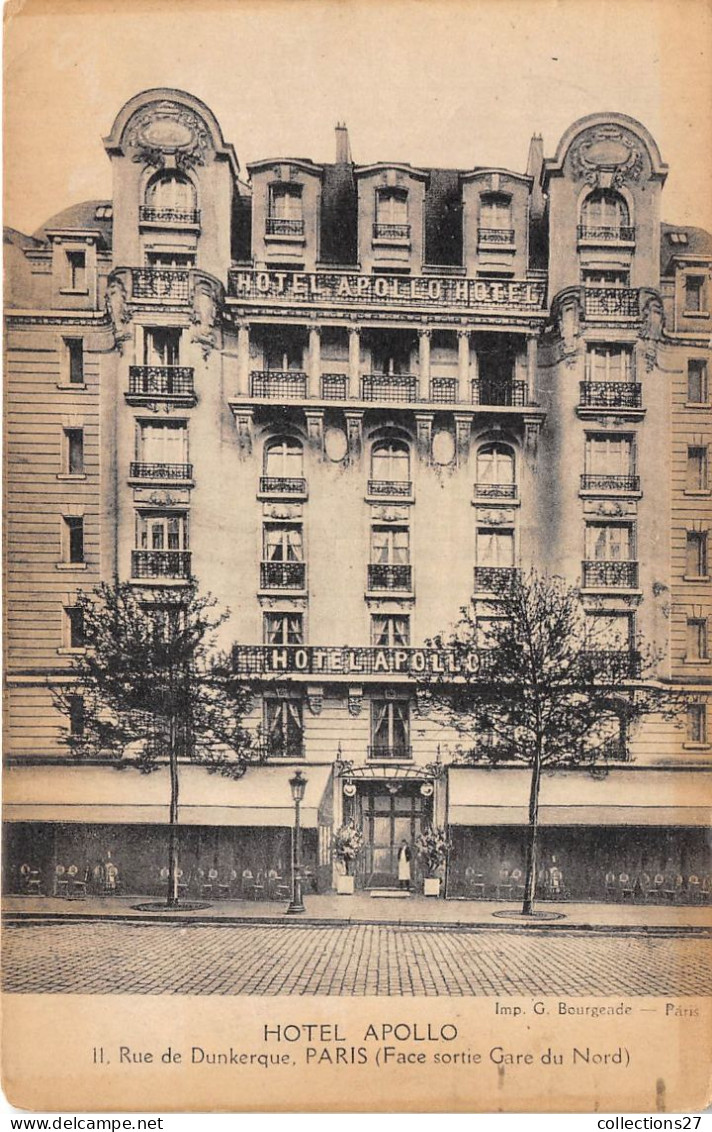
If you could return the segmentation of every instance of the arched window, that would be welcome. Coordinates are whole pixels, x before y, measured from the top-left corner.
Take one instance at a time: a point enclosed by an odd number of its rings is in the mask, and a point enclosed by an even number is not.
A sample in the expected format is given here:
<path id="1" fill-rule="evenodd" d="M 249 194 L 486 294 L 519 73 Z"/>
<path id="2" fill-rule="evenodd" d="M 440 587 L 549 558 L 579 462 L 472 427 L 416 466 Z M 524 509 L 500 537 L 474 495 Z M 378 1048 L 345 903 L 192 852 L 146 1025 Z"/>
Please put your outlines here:
<path id="1" fill-rule="evenodd" d="M 167 170 L 158 174 L 150 181 L 146 191 L 146 207 L 162 214 L 174 214 L 176 219 L 193 219 L 196 206 L 196 196 L 194 187 L 188 178 L 177 170 Z"/>
<path id="2" fill-rule="evenodd" d="M 303 450 L 300 441 L 289 438 L 279 438 L 269 442 L 265 447 L 264 454 L 264 472 L 266 476 L 281 477 L 300 477 L 303 473 Z"/>
<path id="3" fill-rule="evenodd" d="M 628 207 L 625 200 L 618 192 L 608 189 L 596 189 L 585 197 L 581 209 L 581 236 L 585 238 L 602 238 L 613 239 L 630 238 L 630 217 Z"/>
<path id="4" fill-rule="evenodd" d="M 499 443 L 490 443 L 480 448 L 477 455 L 477 494 L 484 496 L 495 496 L 514 497 L 516 493 L 515 478 L 515 466 L 514 453 L 509 446 Z"/>
<path id="5" fill-rule="evenodd" d="M 410 454 L 408 446 L 405 442 L 397 440 L 389 440 L 379 442 L 373 446 L 371 460 L 372 480 L 390 483 L 407 483 L 410 479 Z"/>

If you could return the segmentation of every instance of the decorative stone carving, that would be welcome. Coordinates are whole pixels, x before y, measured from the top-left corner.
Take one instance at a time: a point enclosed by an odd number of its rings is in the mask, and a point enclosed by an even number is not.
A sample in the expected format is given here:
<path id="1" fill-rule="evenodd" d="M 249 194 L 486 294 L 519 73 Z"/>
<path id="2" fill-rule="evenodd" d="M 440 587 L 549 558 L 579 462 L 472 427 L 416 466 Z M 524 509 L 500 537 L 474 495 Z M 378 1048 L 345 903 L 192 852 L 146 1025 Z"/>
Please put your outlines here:
<path id="1" fill-rule="evenodd" d="M 628 181 L 639 182 L 643 169 L 643 157 L 638 139 L 631 133 L 615 124 L 599 126 L 585 132 L 572 148 L 570 158 L 572 173 L 576 179 L 585 181 L 593 187 L 618 188 Z"/>
<path id="2" fill-rule="evenodd" d="M 403 507 L 383 506 L 372 506 L 372 521 L 400 523 L 407 522 L 409 518 L 408 508 Z"/>
<path id="3" fill-rule="evenodd" d="M 144 488 L 135 488 L 133 495 L 135 503 L 160 507 L 187 506 L 190 500 L 190 489 L 176 490 L 164 490 Z"/>
<path id="4" fill-rule="evenodd" d="M 657 362 L 658 345 L 662 337 L 664 326 L 664 314 L 662 301 L 656 293 L 650 293 L 648 298 L 644 300 L 640 332 L 644 345 L 644 354 L 646 371 L 651 372 Z"/>
<path id="5" fill-rule="evenodd" d="M 348 690 L 348 710 L 351 717 L 358 717 L 361 713 L 363 702 L 363 686 L 350 686 Z"/>
<path id="6" fill-rule="evenodd" d="M 538 441 L 541 428 L 541 420 L 537 418 L 535 419 L 524 419 L 524 443 L 525 453 L 532 462 L 536 459 L 538 448 Z"/>
<path id="7" fill-rule="evenodd" d="M 416 413 L 416 438 L 418 451 L 422 459 L 428 462 L 431 454 L 432 431 L 434 416 L 432 413 Z"/>
<path id="8" fill-rule="evenodd" d="M 106 310 L 111 322 L 115 344 L 120 354 L 123 354 L 124 344 L 132 338 L 132 332 L 126 328 L 132 317 L 132 311 L 127 302 L 127 295 L 126 286 L 123 279 L 117 275 L 113 275 L 109 280 L 106 292 L 105 301 Z"/>
<path id="9" fill-rule="evenodd" d="M 432 702 L 432 698 L 427 689 L 418 687 L 416 690 L 416 713 L 419 718 L 426 718 L 430 709 Z"/>
<path id="10" fill-rule="evenodd" d="M 634 516 L 637 512 L 637 501 L 633 500 L 585 500 L 583 507 L 584 514 L 611 517 Z"/>
<path id="11" fill-rule="evenodd" d="M 484 525 L 496 527 L 497 526 L 514 526 L 514 519 L 511 511 L 502 509 L 481 509 L 477 508 L 477 522 Z"/>
<path id="12" fill-rule="evenodd" d="M 581 298 L 578 288 L 572 288 L 560 296 L 557 303 L 557 325 L 559 336 L 559 353 L 561 358 L 569 367 L 574 365 L 578 351 L 581 332 L 581 321 L 582 317 Z"/>
<path id="13" fill-rule="evenodd" d="M 305 414 L 307 429 L 307 438 L 310 445 L 321 452 L 323 450 L 324 434 L 324 411 L 308 409 Z"/>
<path id="14" fill-rule="evenodd" d="M 456 436 L 458 457 L 461 462 L 465 462 L 468 459 L 473 417 L 471 413 L 455 413 L 455 420 Z"/>
<path id="15" fill-rule="evenodd" d="M 303 515 L 303 509 L 301 504 L 291 503 L 265 503 L 263 506 L 263 518 L 272 519 L 283 521 L 296 520 L 300 520 Z"/>
<path id="16" fill-rule="evenodd" d="M 321 714 L 323 706 L 324 691 L 322 686 L 307 686 L 307 701 L 309 709 L 312 715 L 317 716 Z"/>
<path id="17" fill-rule="evenodd" d="M 191 109 L 169 100 L 164 100 L 146 107 L 132 119 L 124 135 L 124 148 L 133 151 L 132 160 L 158 168 L 177 168 L 185 171 L 196 165 L 205 165 L 211 146 L 208 130 L 204 122 Z"/>
<path id="18" fill-rule="evenodd" d="M 361 455 L 363 443 L 363 412 L 345 412 L 349 451 L 349 455 L 352 461 L 357 460 Z"/>
<path id="19" fill-rule="evenodd" d="M 240 456 L 245 458 L 251 455 L 252 451 L 252 436 L 253 414 L 252 408 L 237 407 L 233 406 L 233 411 L 236 424 L 238 440 L 238 448 Z"/>
<path id="20" fill-rule="evenodd" d="M 192 338 L 194 342 L 200 345 L 204 359 L 207 360 L 211 350 L 216 346 L 217 342 L 215 330 L 216 322 L 216 301 L 213 286 L 206 280 L 198 278 L 195 282 L 193 296 L 193 310 L 191 316 L 191 321 L 194 327 Z"/>

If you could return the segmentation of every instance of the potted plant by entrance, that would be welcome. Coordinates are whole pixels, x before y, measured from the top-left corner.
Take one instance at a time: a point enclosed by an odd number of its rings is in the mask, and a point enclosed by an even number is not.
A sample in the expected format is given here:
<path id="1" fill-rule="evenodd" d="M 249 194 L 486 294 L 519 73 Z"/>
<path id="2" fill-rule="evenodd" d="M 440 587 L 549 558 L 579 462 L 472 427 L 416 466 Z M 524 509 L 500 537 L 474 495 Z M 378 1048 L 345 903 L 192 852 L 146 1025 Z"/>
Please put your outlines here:
<path id="1" fill-rule="evenodd" d="M 361 829 L 351 820 L 344 824 L 336 830 L 333 836 L 333 849 L 335 857 L 342 865 L 344 872 L 337 876 L 337 894 L 344 895 L 349 895 L 354 893 L 354 884 L 353 865 L 363 846 L 363 835 Z"/>
<path id="2" fill-rule="evenodd" d="M 447 837 L 446 831 L 442 827 L 431 826 L 422 831 L 415 840 L 415 848 L 425 872 L 423 883 L 424 896 L 440 896 L 441 879 L 440 872 L 444 867 L 451 844 Z"/>

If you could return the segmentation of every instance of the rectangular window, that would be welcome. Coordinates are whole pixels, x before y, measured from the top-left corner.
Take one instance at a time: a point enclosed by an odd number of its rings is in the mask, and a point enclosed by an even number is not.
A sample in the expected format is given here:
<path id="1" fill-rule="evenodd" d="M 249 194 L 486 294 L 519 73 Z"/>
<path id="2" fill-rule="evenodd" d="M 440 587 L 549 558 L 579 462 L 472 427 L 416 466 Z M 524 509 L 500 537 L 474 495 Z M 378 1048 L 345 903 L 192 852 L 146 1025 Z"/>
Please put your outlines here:
<path id="1" fill-rule="evenodd" d="M 266 738 L 266 753 L 271 757 L 304 758 L 303 740 L 304 736 L 302 702 L 293 698 L 278 698 L 266 697 L 264 701 L 264 731 Z"/>
<path id="2" fill-rule="evenodd" d="M 264 560 L 276 562 L 303 562 L 303 548 L 302 529 L 301 524 L 265 523 L 263 532 L 264 544 Z"/>
<path id="3" fill-rule="evenodd" d="M 372 755 L 376 756 L 409 758 L 411 754 L 409 744 L 409 705 L 406 700 L 373 699 L 371 705 L 371 721 Z"/>
<path id="4" fill-rule="evenodd" d="M 685 281 L 685 313 L 698 313 L 704 311 L 704 283 L 705 281 L 703 276 L 686 276 Z"/>
<path id="5" fill-rule="evenodd" d="M 82 292 L 86 292 L 87 288 L 86 267 L 86 253 L 82 251 L 66 251 L 67 273 L 67 286 L 69 290 Z"/>
<path id="6" fill-rule="evenodd" d="M 510 568 L 514 566 L 514 532 L 496 529 L 484 528 L 478 528 L 476 539 L 476 562 L 479 567 L 499 567 Z"/>
<path id="7" fill-rule="evenodd" d="M 191 253 L 165 252 L 148 252 L 146 255 L 146 262 L 147 266 L 172 270 L 176 269 L 185 270 L 195 266 L 195 255 Z"/>
<path id="8" fill-rule="evenodd" d="M 82 429 L 71 428 L 64 430 L 64 446 L 65 450 L 64 471 L 71 475 L 78 475 L 84 473 L 84 437 Z"/>
<path id="9" fill-rule="evenodd" d="M 708 659 L 708 623 L 706 618 L 687 618 L 687 645 L 686 658 L 689 660 L 704 660 Z"/>
<path id="10" fill-rule="evenodd" d="M 271 185 L 269 192 L 269 217 L 283 220 L 293 220 L 300 221 L 303 215 L 302 204 L 302 186 L 293 184 L 286 185 Z"/>
<path id="11" fill-rule="evenodd" d="M 68 365 L 68 378 L 69 384 L 76 385 L 84 385 L 84 358 L 83 339 L 79 338 L 68 338 L 64 340 L 67 353 Z"/>
<path id="12" fill-rule="evenodd" d="M 627 614 L 616 614 L 597 613 L 587 614 L 586 623 L 588 640 L 587 648 L 595 652 L 615 652 L 628 651 L 633 648 L 635 636 L 633 618 Z"/>
<path id="13" fill-rule="evenodd" d="M 623 524 L 591 523 L 586 526 L 586 556 L 587 560 L 606 561 L 629 561 L 633 559 L 633 529 L 631 524 Z"/>
<path id="14" fill-rule="evenodd" d="M 686 492 L 705 492 L 709 489 L 708 466 L 708 450 L 706 446 L 688 446 L 687 459 Z"/>
<path id="15" fill-rule="evenodd" d="M 693 531 L 688 531 L 686 537 L 686 562 L 685 573 L 687 577 L 696 578 L 706 578 L 708 574 L 707 532 Z"/>
<path id="16" fill-rule="evenodd" d="M 588 347 L 587 358 L 587 381 L 615 381 L 630 382 L 634 380 L 633 373 L 633 354 L 632 347 L 617 345 L 597 345 Z"/>
<path id="17" fill-rule="evenodd" d="M 160 464 L 184 464 L 187 459 L 187 444 L 188 432 L 186 422 L 182 421 L 140 423 L 136 457 L 143 463 Z"/>
<path id="18" fill-rule="evenodd" d="M 68 699 L 69 731 L 71 736 L 80 738 L 84 735 L 85 727 L 85 711 L 84 698 L 80 695 L 71 695 Z"/>
<path id="19" fill-rule="evenodd" d="M 597 475 L 629 476 L 634 474 L 635 466 L 633 440 L 630 436 L 597 434 L 587 436 L 585 458 L 586 474 Z"/>
<path id="20" fill-rule="evenodd" d="M 265 613 L 263 619 L 264 639 L 266 645 L 300 645 L 304 642 L 303 627 L 303 615 L 299 613 Z"/>
<path id="21" fill-rule="evenodd" d="M 144 366 L 179 366 L 181 330 L 177 328 L 155 328 L 146 330 L 144 337 Z"/>
<path id="22" fill-rule="evenodd" d="M 372 645 L 376 647 L 401 647 L 408 646 L 410 642 L 410 618 L 406 615 L 372 615 L 371 620 L 371 633 Z"/>
<path id="23" fill-rule="evenodd" d="M 371 563 L 376 564 L 385 564 L 392 565 L 409 563 L 409 528 L 373 527 L 371 539 Z"/>
<path id="24" fill-rule="evenodd" d="M 687 743 L 697 746 L 703 746 L 707 745 L 707 719 L 706 704 L 702 703 L 689 704 L 687 708 Z"/>
<path id="25" fill-rule="evenodd" d="M 183 515 L 148 514 L 138 516 L 137 523 L 137 548 L 143 550 L 161 551 L 166 550 L 173 551 L 186 550 L 188 546 L 188 539 L 187 518 Z"/>
<path id="26" fill-rule="evenodd" d="M 376 221 L 378 225 L 408 225 L 408 194 L 406 190 L 395 188 L 385 188 L 377 190 L 376 197 Z"/>
<path id="27" fill-rule="evenodd" d="M 688 390 L 687 399 L 690 404 L 708 405 L 709 396 L 707 362 L 703 359 L 688 359 Z"/>
<path id="28" fill-rule="evenodd" d="M 66 516 L 64 520 L 64 534 L 65 538 L 64 557 L 65 562 L 78 564 L 84 562 L 84 521 L 83 517 Z"/>
<path id="29" fill-rule="evenodd" d="M 85 643 L 83 611 L 80 607 L 67 607 L 65 610 L 66 627 L 65 638 L 65 643 L 66 647 L 74 649 L 83 647 Z"/>
<path id="30" fill-rule="evenodd" d="M 629 286 L 630 276 L 628 271 L 622 270 L 592 269 L 582 271 L 582 281 L 585 287 L 619 287 L 624 288 Z"/>

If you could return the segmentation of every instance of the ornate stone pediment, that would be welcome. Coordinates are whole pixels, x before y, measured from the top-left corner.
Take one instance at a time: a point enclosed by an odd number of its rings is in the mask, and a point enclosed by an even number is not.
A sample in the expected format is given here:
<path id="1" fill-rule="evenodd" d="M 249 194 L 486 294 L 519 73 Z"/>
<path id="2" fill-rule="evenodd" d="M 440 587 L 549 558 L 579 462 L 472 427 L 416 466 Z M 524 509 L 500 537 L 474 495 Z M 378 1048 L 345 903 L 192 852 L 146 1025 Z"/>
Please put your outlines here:
<path id="1" fill-rule="evenodd" d="M 124 136 L 124 146 L 132 151 L 132 160 L 159 168 L 176 168 L 185 170 L 197 165 L 204 165 L 211 148 L 209 133 L 205 124 L 194 111 L 175 102 L 166 100 L 153 104 L 138 113 L 130 123 Z"/>
<path id="2" fill-rule="evenodd" d="M 586 132 L 571 150 L 571 166 L 574 177 L 586 181 L 590 186 L 604 188 L 619 187 L 627 181 L 639 182 L 644 167 L 640 141 L 630 132 L 615 124 L 598 126 Z"/>

